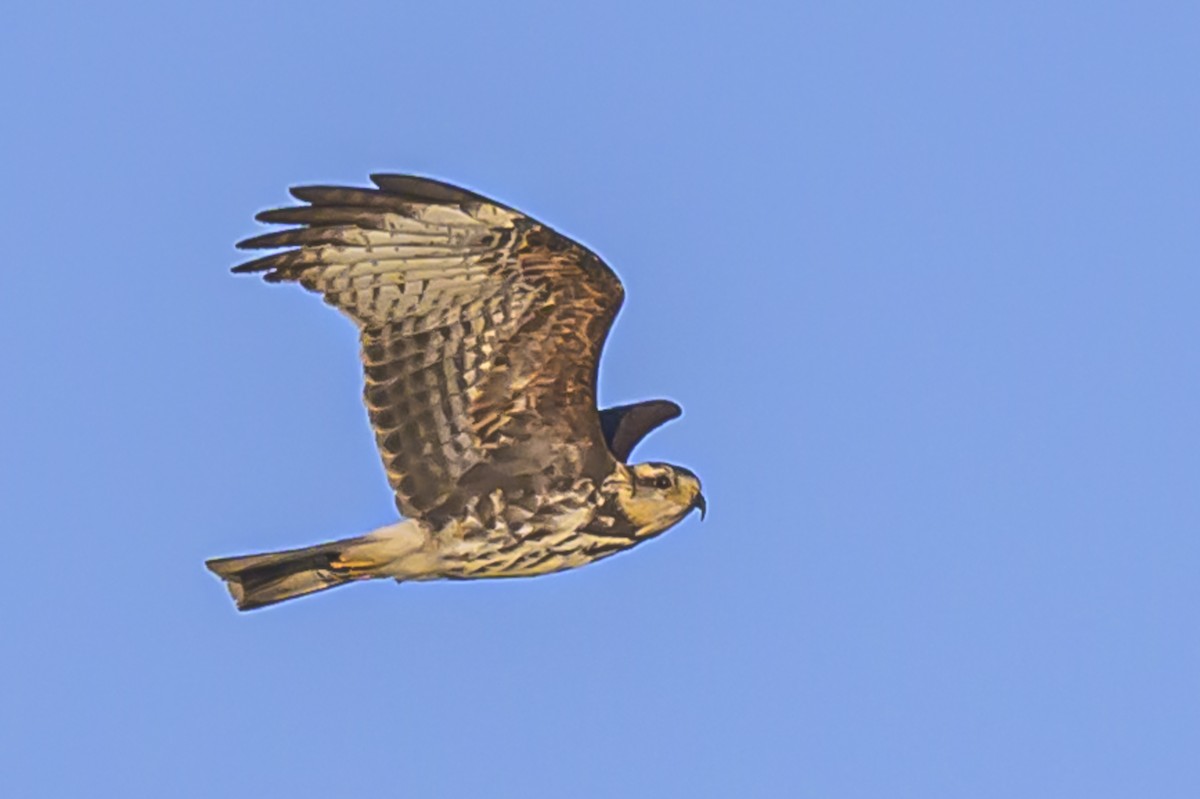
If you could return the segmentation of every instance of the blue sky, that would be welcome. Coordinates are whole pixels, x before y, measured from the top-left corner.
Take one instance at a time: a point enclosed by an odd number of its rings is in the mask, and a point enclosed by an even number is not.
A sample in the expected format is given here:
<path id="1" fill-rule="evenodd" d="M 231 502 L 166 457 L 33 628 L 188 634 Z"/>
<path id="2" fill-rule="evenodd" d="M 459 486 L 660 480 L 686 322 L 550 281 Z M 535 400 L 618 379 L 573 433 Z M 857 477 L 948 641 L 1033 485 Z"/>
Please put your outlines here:
<path id="1" fill-rule="evenodd" d="M 0 38 L 5 286 L 0 296 L 4 580 L 0 580 L 0 785 L 9 796 L 419 796 L 1188 797 L 1200 795 L 1200 490 L 1198 295 L 1200 170 L 1194 3 L 621 4 L 207 3 L 24 4 L 7 12 Z M 227 274 L 258 210 L 286 203 L 289 184 L 364 181 L 371 171 L 419 172 L 462 183 L 529 212 L 597 249 L 621 275 L 629 293 L 601 368 L 605 403 L 668 395 L 687 409 L 637 454 L 688 465 L 703 477 L 711 512 L 630 553 L 573 573 L 522 581 L 358 587 L 239 616 L 203 559 L 359 533 L 395 517 L 361 406 L 355 331 L 305 292 Z"/>

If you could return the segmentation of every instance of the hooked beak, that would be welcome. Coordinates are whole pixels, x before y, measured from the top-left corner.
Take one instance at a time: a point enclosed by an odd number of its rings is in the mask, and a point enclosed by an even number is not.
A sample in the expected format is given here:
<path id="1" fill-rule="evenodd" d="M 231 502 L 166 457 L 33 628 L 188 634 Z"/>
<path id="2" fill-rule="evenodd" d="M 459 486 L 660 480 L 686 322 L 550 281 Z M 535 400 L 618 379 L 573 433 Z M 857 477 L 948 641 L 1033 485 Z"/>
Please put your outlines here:
<path id="1" fill-rule="evenodd" d="M 706 513 L 707 506 L 706 501 L 702 493 L 698 493 L 692 503 L 691 509 L 699 509 L 702 521 L 704 520 Z"/>

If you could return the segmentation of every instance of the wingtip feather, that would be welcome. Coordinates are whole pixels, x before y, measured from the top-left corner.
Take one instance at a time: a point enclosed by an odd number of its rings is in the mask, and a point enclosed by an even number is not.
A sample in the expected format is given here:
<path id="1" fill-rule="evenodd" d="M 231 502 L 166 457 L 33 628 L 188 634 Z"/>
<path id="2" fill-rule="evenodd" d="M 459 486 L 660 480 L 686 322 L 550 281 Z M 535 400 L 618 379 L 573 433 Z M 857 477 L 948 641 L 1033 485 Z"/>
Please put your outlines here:
<path id="1" fill-rule="evenodd" d="M 266 273 L 263 278 L 270 282 L 279 282 L 278 271 L 283 265 L 280 260 L 281 255 L 286 256 L 286 253 L 276 253 L 253 259 L 231 267 L 231 272 L 237 274 Z"/>

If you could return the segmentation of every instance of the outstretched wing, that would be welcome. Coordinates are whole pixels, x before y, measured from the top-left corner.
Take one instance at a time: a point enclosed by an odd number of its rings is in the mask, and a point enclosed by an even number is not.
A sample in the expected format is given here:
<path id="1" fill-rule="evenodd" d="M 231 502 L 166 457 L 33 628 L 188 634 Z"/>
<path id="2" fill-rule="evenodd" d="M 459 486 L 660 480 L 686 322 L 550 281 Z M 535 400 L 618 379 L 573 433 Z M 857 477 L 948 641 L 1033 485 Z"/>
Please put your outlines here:
<path id="1" fill-rule="evenodd" d="M 247 249 L 292 248 L 234 267 L 234 272 L 265 272 L 267 282 L 296 281 L 347 314 L 360 328 L 365 377 L 365 401 L 399 510 L 406 516 L 438 522 L 458 516 L 468 503 L 501 487 L 510 497 L 585 477 L 601 480 L 615 466 L 602 431 L 595 398 L 598 363 L 604 341 L 624 296 L 618 277 L 591 251 L 523 214 L 465 190 L 425 178 L 375 174 L 375 188 L 295 187 L 291 194 L 309 204 L 262 212 L 259 221 L 300 226 L 251 238 L 238 244 Z"/>
<path id="2" fill-rule="evenodd" d="M 651 400 L 642 402 L 608 408 L 600 412 L 601 423 L 605 438 L 614 457 L 621 462 L 626 462 L 633 450 L 645 436 L 666 422 L 679 417 L 682 413 L 680 406 L 670 400 Z"/>

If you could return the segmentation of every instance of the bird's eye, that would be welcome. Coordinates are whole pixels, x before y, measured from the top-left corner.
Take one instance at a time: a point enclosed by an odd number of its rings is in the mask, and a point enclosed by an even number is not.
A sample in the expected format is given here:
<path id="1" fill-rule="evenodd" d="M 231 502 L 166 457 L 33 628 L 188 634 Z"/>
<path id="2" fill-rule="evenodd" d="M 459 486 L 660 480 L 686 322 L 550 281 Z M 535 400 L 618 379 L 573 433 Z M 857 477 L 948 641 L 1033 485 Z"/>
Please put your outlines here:
<path id="1" fill-rule="evenodd" d="M 665 475 L 659 475 L 654 481 L 654 486 L 659 489 L 666 489 L 670 487 L 671 483 L 669 476 Z"/>

